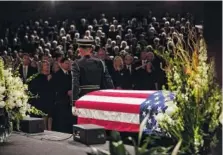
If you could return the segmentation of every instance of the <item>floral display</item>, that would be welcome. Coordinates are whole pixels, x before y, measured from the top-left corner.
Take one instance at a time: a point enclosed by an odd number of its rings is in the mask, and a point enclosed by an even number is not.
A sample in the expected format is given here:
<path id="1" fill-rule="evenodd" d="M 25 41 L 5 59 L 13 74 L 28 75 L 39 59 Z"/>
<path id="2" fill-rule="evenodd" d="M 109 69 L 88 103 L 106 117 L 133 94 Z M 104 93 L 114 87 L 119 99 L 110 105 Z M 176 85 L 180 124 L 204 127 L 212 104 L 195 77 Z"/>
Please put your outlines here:
<path id="1" fill-rule="evenodd" d="M 0 59 L 0 112 L 0 137 L 6 137 L 6 133 L 5 133 L 7 130 L 7 135 L 9 135 L 8 133 L 8 129 L 13 127 L 11 126 L 14 121 L 17 125 L 19 125 L 19 120 L 23 119 L 24 117 L 29 116 L 26 114 L 32 113 L 40 115 L 42 115 L 42 112 L 36 109 L 28 104 L 28 101 L 31 96 L 28 91 L 28 86 L 22 82 L 22 81 L 19 76 L 18 76 L 13 73 L 11 68 L 6 68 L 5 69 L 4 64 L 2 59 Z M 0 141 L 4 141 L 1 138 L 0 139 Z M 19 128 L 18 126 L 16 127 Z"/>
<path id="2" fill-rule="evenodd" d="M 168 133 L 171 138 L 178 141 L 179 153 L 194 154 L 203 154 L 208 152 L 217 142 L 217 137 L 216 135 L 218 128 L 221 128 L 219 119 L 222 109 L 222 95 L 221 89 L 215 80 L 214 63 L 213 59 L 208 60 L 207 53 L 207 49 L 204 38 L 200 36 L 193 30 L 189 30 L 188 38 L 186 44 L 180 36 L 180 34 L 176 33 L 169 39 L 169 50 L 163 53 L 156 51 L 154 52 L 163 58 L 167 63 L 164 69 L 167 75 L 168 83 L 168 90 L 176 94 L 175 100 L 169 103 L 167 110 L 163 113 L 160 113 L 155 117 L 161 129 Z"/>
<path id="3" fill-rule="evenodd" d="M 220 130 L 221 133 L 222 125 L 222 91 L 220 87 L 216 82 L 215 77 L 215 68 L 213 59 L 208 59 L 207 54 L 207 49 L 204 38 L 196 33 L 194 30 L 189 30 L 189 34 L 186 42 L 182 39 L 181 34 L 175 32 L 169 39 L 167 51 L 162 53 L 159 51 L 155 51 L 155 53 L 166 61 L 165 68 L 161 63 L 161 67 L 165 72 L 168 80 L 167 87 L 163 87 L 163 89 L 173 92 L 175 96 L 174 100 L 169 101 L 164 104 L 167 106 L 166 111 L 157 113 L 154 117 L 160 129 L 171 141 L 167 147 L 157 143 L 156 139 L 161 139 L 164 143 L 163 137 L 151 135 L 147 137 L 145 142 L 140 146 L 144 127 L 149 118 L 149 114 L 145 117 L 140 126 L 139 138 L 138 139 L 138 145 L 133 138 L 128 138 L 133 142 L 135 150 L 135 155 L 158 154 L 170 154 L 174 155 L 187 154 L 193 154 L 197 155 L 210 154 L 212 149 L 217 145 L 219 137 L 217 135 Z M 110 152 L 105 152 L 93 149 L 93 154 L 96 155 L 103 154 L 110 155 L 108 154 L 117 155 L 128 155 L 128 152 L 119 136 L 117 140 L 118 132 L 110 143 Z M 148 145 L 152 143 L 155 139 L 156 146 L 154 147 Z"/>

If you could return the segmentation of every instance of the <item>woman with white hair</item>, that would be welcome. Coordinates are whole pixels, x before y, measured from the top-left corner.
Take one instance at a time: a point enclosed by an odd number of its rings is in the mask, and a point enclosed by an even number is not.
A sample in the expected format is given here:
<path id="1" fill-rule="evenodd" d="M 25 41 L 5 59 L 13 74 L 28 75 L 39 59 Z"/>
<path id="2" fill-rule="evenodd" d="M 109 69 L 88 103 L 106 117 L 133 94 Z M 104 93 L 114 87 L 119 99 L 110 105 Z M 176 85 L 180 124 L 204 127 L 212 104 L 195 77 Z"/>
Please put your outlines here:
<path id="1" fill-rule="evenodd" d="M 115 28 L 115 25 L 111 25 L 108 33 L 108 37 L 112 39 L 113 40 L 115 40 L 117 35 L 118 35 L 118 33 Z"/>
<path id="2" fill-rule="evenodd" d="M 86 30 L 85 33 L 85 34 L 83 38 L 86 39 L 93 39 L 93 36 L 92 38 L 90 30 Z"/>
<path id="3" fill-rule="evenodd" d="M 122 25 L 118 25 L 117 28 L 117 34 L 123 38 L 123 30 Z"/>
<path id="4" fill-rule="evenodd" d="M 120 46 L 122 41 L 121 38 L 122 40 L 121 36 L 117 35 L 116 38 L 116 45 Z"/>
<path id="5" fill-rule="evenodd" d="M 60 37 L 66 36 L 66 32 L 64 28 L 61 28 L 60 31 L 59 36 L 60 34 Z"/>
<path id="6" fill-rule="evenodd" d="M 122 41 L 120 46 L 120 50 L 124 50 L 128 45 L 126 41 Z"/>
<path id="7" fill-rule="evenodd" d="M 89 24 L 88 29 L 90 32 L 91 36 L 93 36 L 93 39 L 95 37 L 96 33 L 94 30 L 92 25 L 90 25 Z"/>

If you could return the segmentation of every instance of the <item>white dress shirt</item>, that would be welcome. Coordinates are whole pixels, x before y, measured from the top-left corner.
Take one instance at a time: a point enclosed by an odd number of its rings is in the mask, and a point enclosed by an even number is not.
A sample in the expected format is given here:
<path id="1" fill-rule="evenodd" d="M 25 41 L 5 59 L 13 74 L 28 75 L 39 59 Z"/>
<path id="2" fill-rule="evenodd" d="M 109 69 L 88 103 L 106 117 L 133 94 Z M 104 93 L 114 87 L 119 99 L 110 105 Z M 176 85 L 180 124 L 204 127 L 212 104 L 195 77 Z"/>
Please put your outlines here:
<path id="1" fill-rule="evenodd" d="M 131 75 L 131 65 L 126 65 L 126 66 L 130 73 Z"/>

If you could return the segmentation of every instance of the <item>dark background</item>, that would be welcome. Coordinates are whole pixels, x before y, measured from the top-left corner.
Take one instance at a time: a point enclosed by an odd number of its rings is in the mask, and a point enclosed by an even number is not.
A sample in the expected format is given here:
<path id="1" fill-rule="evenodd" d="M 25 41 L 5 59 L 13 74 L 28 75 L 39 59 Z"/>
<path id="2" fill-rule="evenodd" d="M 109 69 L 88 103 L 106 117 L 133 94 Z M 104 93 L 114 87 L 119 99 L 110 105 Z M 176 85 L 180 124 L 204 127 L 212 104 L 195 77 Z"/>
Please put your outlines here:
<path id="1" fill-rule="evenodd" d="M 172 15 L 176 15 L 177 13 L 184 14 L 188 12 L 192 13 L 195 17 L 197 24 L 200 24 L 202 20 L 204 24 L 204 33 L 206 40 L 208 44 L 208 54 L 215 57 L 217 74 L 218 80 L 221 85 L 222 83 L 222 17 L 222 1 L 214 2 L 212 1 L 208 2 L 184 1 L 186 2 L 178 1 L 148 2 L 145 1 L 141 2 L 130 2 L 124 1 L 122 2 L 116 1 L 99 2 L 85 1 L 79 2 L 49 1 L 43 2 L 0 2 L 0 31 L 2 31 L 4 27 L 30 19 L 37 19 L 39 18 L 46 19 L 50 17 L 57 20 L 70 19 L 77 19 L 82 17 L 86 17 L 90 18 L 99 17 L 100 13 L 104 12 L 107 17 L 118 17 L 121 15 L 127 17 L 131 17 L 139 15 L 147 15 L 150 9 L 154 14 L 157 18 L 163 16 L 165 12 L 169 12 Z"/>

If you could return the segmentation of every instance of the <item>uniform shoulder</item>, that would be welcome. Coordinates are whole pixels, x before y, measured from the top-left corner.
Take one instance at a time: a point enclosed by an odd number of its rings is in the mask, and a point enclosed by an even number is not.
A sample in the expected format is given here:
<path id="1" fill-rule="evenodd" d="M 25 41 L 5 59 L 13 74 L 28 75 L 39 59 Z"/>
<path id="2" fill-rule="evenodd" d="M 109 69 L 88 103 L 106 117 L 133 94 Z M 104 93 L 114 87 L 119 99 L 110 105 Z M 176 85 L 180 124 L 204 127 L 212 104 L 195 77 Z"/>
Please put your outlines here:
<path id="1" fill-rule="evenodd" d="M 91 57 L 91 59 L 97 61 L 101 61 L 101 59 L 95 57 Z"/>

